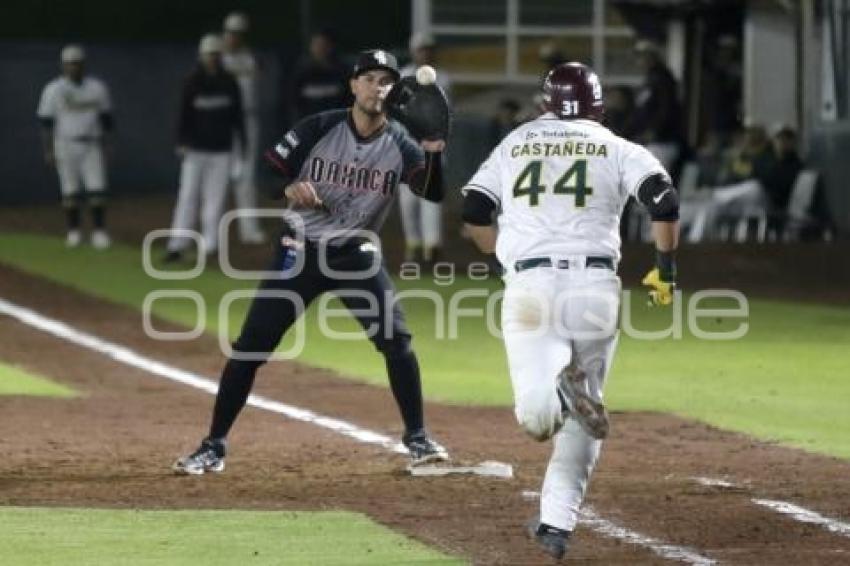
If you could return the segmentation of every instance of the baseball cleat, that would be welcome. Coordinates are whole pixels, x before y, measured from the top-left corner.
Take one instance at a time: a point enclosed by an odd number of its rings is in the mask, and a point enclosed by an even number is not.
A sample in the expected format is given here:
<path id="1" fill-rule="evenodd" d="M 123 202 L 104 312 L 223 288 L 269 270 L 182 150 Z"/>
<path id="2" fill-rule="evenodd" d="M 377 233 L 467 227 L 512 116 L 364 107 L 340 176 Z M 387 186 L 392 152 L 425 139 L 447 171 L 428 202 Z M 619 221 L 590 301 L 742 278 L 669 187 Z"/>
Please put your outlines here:
<path id="1" fill-rule="evenodd" d="M 202 475 L 207 472 L 218 473 L 222 472 L 225 467 L 225 447 L 223 441 L 215 441 L 208 439 L 204 439 L 198 449 L 192 453 L 179 459 L 173 464 L 172 468 L 175 473 L 179 475 Z"/>
<path id="2" fill-rule="evenodd" d="M 557 377 L 559 396 L 566 405 L 566 409 L 577 421 L 585 432 L 594 439 L 604 439 L 609 434 L 609 420 L 607 410 L 603 404 L 594 400 L 586 391 L 587 376 L 585 371 L 576 366 L 570 364 L 559 373 Z"/>
<path id="3" fill-rule="evenodd" d="M 91 241 L 92 245 L 95 249 L 102 250 L 109 248 L 111 244 L 111 240 L 109 236 L 106 231 L 102 230 L 95 230 L 91 236 Z"/>
<path id="4" fill-rule="evenodd" d="M 66 238 L 66 247 L 73 248 L 78 247 L 82 242 L 82 234 L 80 230 L 74 229 L 68 231 Z"/>
<path id="5" fill-rule="evenodd" d="M 427 431 L 423 429 L 410 433 L 403 434 L 402 442 L 409 451 L 411 459 L 411 466 L 417 466 L 430 463 L 450 461 L 450 458 L 446 449 L 438 443 L 432 440 L 428 435 Z"/>
<path id="6" fill-rule="evenodd" d="M 528 537 L 537 542 L 540 548 L 557 560 L 562 559 L 566 552 L 568 540 L 571 534 L 571 532 L 548 525 L 539 521 L 539 519 L 535 518 L 528 523 L 526 530 Z"/>

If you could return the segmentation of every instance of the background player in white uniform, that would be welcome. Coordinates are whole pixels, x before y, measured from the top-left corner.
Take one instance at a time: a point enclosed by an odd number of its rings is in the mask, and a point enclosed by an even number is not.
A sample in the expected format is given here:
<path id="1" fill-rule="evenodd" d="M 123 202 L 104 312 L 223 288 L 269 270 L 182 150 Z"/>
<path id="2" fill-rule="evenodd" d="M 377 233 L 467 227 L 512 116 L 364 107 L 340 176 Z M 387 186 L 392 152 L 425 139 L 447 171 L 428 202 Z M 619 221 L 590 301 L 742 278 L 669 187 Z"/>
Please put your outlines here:
<path id="1" fill-rule="evenodd" d="M 399 205 L 406 246 L 405 261 L 421 261 L 432 264 L 436 259 L 438 251 L 442 243 L 442 208 L 440 203 L 427 201 L 415 196 L 407 185 L 402 185 L 399 194 Z M 417 32 L 410 37 L 409 48 L 412 59 L 410 63 L 400 70 L 402 77 L 413 76 L 421 65 L 434 65 L 436 57 L 436 44 L 432 36 Z M 437 74 L 436 84 L 443 89 L 448 97 L 451 93 L 451 84 L 448 74 L 440 70 Z"/>
<path id="2" fill-rule="evenodd" d="M 105 209 L 104 196 L 106 180 L 104 148 L 113 125 L 111 101 L 107 87 L 101 80 L 84 74 L 85 53 L 79 45 L 68 45 L 61 51 L 62 75 L 46 85 L 42 93 L 37 112 L 41 124 L 45 159 L 48 165 L 57 167 L 63 204 L 66 211 L 68 231 L 66 242 L 69 247 L 78 246 L 82 241 L 80 222 L 81 201 L 87 200 L 93 219 L 92 245 L 100 250 L 111 245 L 105 227 Z"/>
<path id="3" fill-rule="evenodd" d="M 178 152 L 182 157 L 179 192 L 171 227 L 174 232 L 168 243 L 166 262 L 181 260 L 183 251 L 191 244 L 189 238 L 179 235 L 180 231 L 194 229 L 197 223 L 199 211 L 205 253 L 211 255 L 217 252 L 220 221 L 224 211 L 234 139 L 239 147 L 245 148 L 245 133 L 240 90 L 233 76 L 222 68 L 221 61 L 222 41 L 219 35 L 208 34 L 201 39 L 199 47 L 199 64 L 184 84 L 178 121 Z"/>
<path id="4" fill-rule="evenodd" d="M 495 251 L 506 272 L 502 324 L 515 401 L 515 414 L 520 425 L 536 440 L 553 439 L 554 448 L 542 488 L 540 517 L 530 525 L 530 533 L 551 556 L 562 558 L 604 438 L 608 432 L 608 416 L 602 401 L 602 390 L 616 347 L 620 289 L 616 268 L 620 255 L 619 218 L 630 194 L 646 206 L 653 219 L 657 265 L 643 281 L 652 288 L 650 299 L 657 304 L 671 304 L 675 277 L 674 251 L 678 242 L 678 197 L 663 166 L 646 149 L 614 135 L 600 124 L 604 108 L 598 76 L 581 63 L 564 63 L 548 72 L 542 86 L 546 114 L 510 132 L 464 188 L 464 219 L 471 236 L 484 252 Z M 491 225 L 494 210 L 498 215 L 498 230 Z"/>
<path id="5" fill-rule="evenodd" d="M 246 35 L 249 30 L 249 21 L 245 13 L 233 12 L 224 19 L 224 49 L 222 55 L 222 61 L 225 69 L 235 76 L 241 90 L 245 125 L 246 148 L 242 148 L 235 144 L 232 157 L 231 176 L 234 192 L 235 204 L 238 209 L 253 209 L 257 207 L 256 168 L 259 145 L 258 93 L 257 86 L 259 68 L 256 60 L 246 41 Z M 257 218 L 253 216 L 239 216 L 239 235 L 242 242 L 249 243 L 261 243 L 265 240 Z"/>

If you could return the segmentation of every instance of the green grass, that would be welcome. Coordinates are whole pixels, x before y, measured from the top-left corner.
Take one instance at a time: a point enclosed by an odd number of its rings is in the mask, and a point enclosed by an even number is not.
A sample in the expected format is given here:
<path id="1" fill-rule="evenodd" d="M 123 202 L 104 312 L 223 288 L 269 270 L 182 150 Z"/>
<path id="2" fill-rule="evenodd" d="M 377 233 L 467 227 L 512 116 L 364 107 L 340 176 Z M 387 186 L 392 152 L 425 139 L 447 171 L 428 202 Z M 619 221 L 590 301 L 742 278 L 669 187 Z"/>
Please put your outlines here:
<path id="1" fill-rule="evenodd" d="M 850 309 L 750 299 L 749 331 L 742 339 L 724 342 L 697 339 L 686 326 L 681 339 L 642 341 L 623 334 L 606 392 L 609 404 L 614 410 L 646 410 L 672 413 L 814 451 L 850 458 L 850 411 L 846 410 L 850 393 Z M 402 300 L 422 366 L 425 392 L 429 399 L 452 403 L 479 405 L 510 405 L 511 395 L 502 342 L 488 333 L 478 318 L 460 320 L 457 339 L 436 339 L 434 308 L 426 299 Z M 118 303 L 138 308 L 149 291 L 166 288 L 190 288 L 187 282 L 155 282 L 142 274 L 138 250 L 119 246 L 104 253 L 84 249 L 67 251 L 60 240 L 36 236 L 4 235 L 0 237 L 0 261 Z M 306 347 L 299 359 L 313 365 L 334 369 L 360 380 L 385 385 L 383 360 L 366 340 L 344 341 L 325 338 L 318 330 L 315 305 L 306 315 Z M 217 310 L 222 295 L 233 288 L 253 289 L 253 283 L 229 281 L 219 271 L 209 270 L 190 285 L 205 297 L 208 331 L 218 330 Z M 448 301 L 457 291 L 483 289 L 488 293 L 501 289 L 499 281 L 476 282 L 463 278 L 448 288 L 429 282 L 399 282 L 400 291 L 424 287 Z M 193 327 L 196 319 L 195 306 L 185 300 L 160 300 L 153 305 L 154 313 L 167 320 Z M 634 328 L 662 329 L 672 316 L 669 309 L 649 310 L 637 299 L 631 310 Z M 732 317 L 709 318 L 701 323 L 702 329 L 716 331 L 735 328 L 741 321 Z M 248 300 L 236 302 L 226 329 L 229 336 L 236 336 Z M 356 322 L 348 318 L 333 323 L 336 330 L 357 331 Z M 465 298 L 462 307 L 483 308 L 486 298 Z M 291 335 L 282 347 L 292 344 Z"/>
<path id="2" fill-rule="evenodd" d="M 79 566 L 120 564 L 124 566 L 172 566 L 183 565 L 228 566 L 236 564 L 263 565 L 308 565 L 461 564 L 460 560 L 448 557 L 391 531 L 359 514 L 342 512 L 179 511 L 99 510 L 84 509 L 0 507 L 0 560 L 4 565 Z"/>
<path id="3" fill-rule="evenodd" d="M 75 392 L 68 388 L 45 378 L 26 371 L 18 367 L 5 364 L 0 361 L 0 395 L 20 395 L 54 397 L 66 398 L 76 396 Z"/>

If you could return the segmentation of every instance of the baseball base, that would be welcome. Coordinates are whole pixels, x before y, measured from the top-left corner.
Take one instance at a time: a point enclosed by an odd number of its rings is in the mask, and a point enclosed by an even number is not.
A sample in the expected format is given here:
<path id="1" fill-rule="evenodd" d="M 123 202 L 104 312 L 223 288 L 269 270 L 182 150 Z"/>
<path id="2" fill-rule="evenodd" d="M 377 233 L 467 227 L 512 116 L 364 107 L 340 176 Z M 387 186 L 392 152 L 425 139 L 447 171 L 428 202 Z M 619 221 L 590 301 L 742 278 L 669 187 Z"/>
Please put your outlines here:
<path id="1" fill-rule="evenodd" d="M 434 476 L 444 476 L 452 474 L 467 474 L 508 479 L 513 479 L 513 467 L 509 464 L 496 461 L 485 461 L 474 465 L 466 466 L 449 463 L 443 463 L 419 466 L 408 466 L 407 471 L 413 476 L 433 477 Z"/>

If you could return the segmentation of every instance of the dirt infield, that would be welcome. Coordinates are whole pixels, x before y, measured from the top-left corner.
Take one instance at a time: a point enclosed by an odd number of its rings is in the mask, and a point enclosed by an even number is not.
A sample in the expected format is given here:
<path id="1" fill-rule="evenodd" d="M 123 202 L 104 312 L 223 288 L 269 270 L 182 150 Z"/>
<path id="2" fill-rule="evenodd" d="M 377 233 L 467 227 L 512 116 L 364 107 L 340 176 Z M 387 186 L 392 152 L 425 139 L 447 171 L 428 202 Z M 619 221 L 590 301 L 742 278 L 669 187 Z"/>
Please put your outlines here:
<path id="1" fill-rule="evenodd" d="M 521 491 L 538 489 L 549 447 L 527 440 L 517 429 L 510 410 L 428 405 L 431 430 L 463 460 L 497 459 L 514 464 L 517 478 L 510 480 L 478 478 L 411 478 L 402 473 L 404 459 L 375 447 L 361 445 L 329 431 L 254 409 L 246 410 L 232 436 L 228 471 L 219 477 L 175 478 L 168 470 L 173 458 L 196 443 L 207 425 L 212 398 L 207 394 L 149 375 L 27 327 L 8 317 L 0 317 L 0 359 L 21 364 L 80 390 L 85 396 L 72 401 L 0 396 L 0 453 L 0 504 L 166 508 L 348 509 L 362 512 L 426 543 L 481 564 L 523 564 L 546 563 L 522 535 L 521 524 L 535 512 L 535 503 L 524 500 Z M 750 503 L 752 497 L 787 500 L 832 517 L 849 518 L 849 463 L 767 444 L 668 416 L 649 414 L 617 414 L 587 500 L 599 516 L 665 543 L 686 546 L 723 563 L 751 564 L 788 563 L 850 564 L 850 540 L 817 526 L 804 524 Z M 110 305 L 5 268 L 0 268 L 0 296 L 178 367 L 215 378 L 223 361 L 212 338 L 174 344 L 154 342 L 143 336 L 138 312 Z M 353 383 L 294 363 L 275 363 L 262 370 L 256 393 L 397 436 L 400 422 L 387 390 Z M 571 561 L 602 563 L 667 563 L 642 545 L 624 543 L 580 526 L 570 550 Z M 744 487 L 731 490 L 699 486 L 694 476 L 727 477 Z"/>

